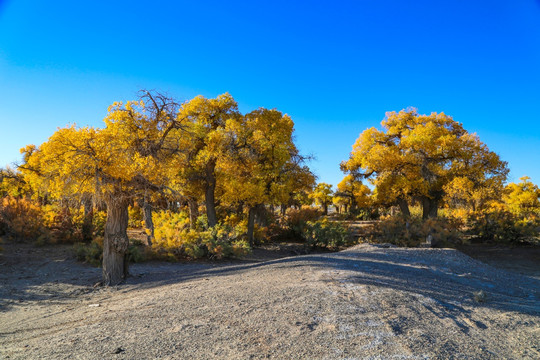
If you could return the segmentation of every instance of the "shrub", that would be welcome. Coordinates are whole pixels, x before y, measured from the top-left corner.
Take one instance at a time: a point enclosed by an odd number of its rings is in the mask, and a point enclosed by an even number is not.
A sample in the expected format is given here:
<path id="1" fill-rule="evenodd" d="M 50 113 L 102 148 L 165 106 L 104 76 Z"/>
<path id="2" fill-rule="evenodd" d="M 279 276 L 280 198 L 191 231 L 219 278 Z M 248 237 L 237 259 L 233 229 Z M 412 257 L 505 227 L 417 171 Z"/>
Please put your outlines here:
<path id="1" fill-rule="evenodd" d="M 94 266 L 100 267 L 102 265 L 103 255 L 103 245 L 104 237 L 95 237 L 91 243 L 75 243 L 74 246 L 75 255 L 78 261 L 86 262 Z M 142 262 L 146 260 L 146 253 L 141 248 L 143 244 L 134 239 L 129 245 L 126 256 L 129 262 L 134 263 Z"/>
<path id="2" fill-rule="evenodd" d="M 315 221 L 323 215 L 320 209 L 304 206 L 299 209 L 287 209 L 286 215 L 284 221 L 285 228 L 289 237 L 295 238 L 299 240 L 303 239 L 303 235 L 306 228 L 308 222 Z"/>
<path id="3" fill-rule="evenodd" d="M 486 293 L 482 290 L 478 291 L 473 293 L 473 298 L 476 302 L 480 303 L 484 303 L 487 301 L 487 297 Z"/>
<path id="4" fill-rule="evenodd" d="M 186 213 L 174 213 L 166 211 L 162 211 L 154 213 L 155 239 L 153 245 L 153 249 L 157 252 L 163 251 L 172 254 L 178 258 L 182 258 L 186 257 L 195 259 L 205 257 L 220 259 L 233 256 L 241 256 L 247 254 L 250 250 L 248 243 L 243 237 L 244 235 L 242 222 L 237 222 L 232 219 L 229 219 L 231 223 L 237 223 L 237 228 L 227 224 L 219 224 L 212 228 L 208 228 L 206 216 L 202 215 L 197 219 L 197 223 L 195 229 L 189 228 L 189 219 Z"/>
<path id="5" fill-rule="evenodd" d="M 90 244 L 84 243 L 76 243 L 74 246 L 75 255 L 78 261 L 86 262 L 94 266 L 101 266 L 102 262 L 103 250 L 103 238 L 96 238 Z"/>
<path id="6" fill-rule="evenodd" d="M 143 249 L 142 250 L 143 245 L 134 242 L 129 245 L 127 252 L 127 260 L 132 263 L 139 263 L 145 261 L 146 259 L 145 253 Z"/>
<path id="7" fill-rule="evenodd" d="M 303 230 L 302 236 L 305 240 L 307 246 L 325 248 L 332 250 L 337 250 L 344 246 L 351 245 L 353 242 L 346 228 L 341 223 L 330 221 L 326 218 L 316 221 L 308 221 Z"/>
<path id="8" fill-rule="evenodd" d="M 156 243 L 165 248 L 176 247 L 178 242 L 177 235 L 185 230 L 189 229 L 189 218 L 187 214 L 183 212 L 176 213 L 169 211 L 155 211 L 152 218 L 154 225 L 154 233 L 155 243 Z"/>
<path id="9" fill-rule="evenodd" d="M 203 248 L 206 247 L 209 257 L 220 259 L 226 257 L 246 255 L 251 250 L 246 240 L 242 239 L 244 233 L 238 233 L 235 229 L 225 225 L 218 224 L 213 228 L 204 232 L 201 232 L 201 244 Z"/>
<path id="10" fill-rule="evenodd" d="M 71 209 L 68 207 L 60 207 L 56 205 L 45 205 L 41 207 L 43 214 L 43 225 L 51 231 L 50 242 L 63 242 L 61 243 L 77 242 L 82 240 L 82 227 L 84 215 L 84 211 L 82 208 L 76 209 Z"/>
<path id="11" fill-rule="evenodd" d="M 433 246 L 454 246 L 463 242 L 463 235 L 460 230 L 461 224 L 458 220 L 441 218 L 424 220 L 416 217 L 406 218 L 398 216 L 383 219 L 372 227 L 367 229 L 363 235 L 363 239 L 371 242 L 384 243 L 389 243 L 400 246 L 413 247 L 426 242 L 428 236 L 431 236 L 431 241 Z"/>
<path id="12" fill-rule="evenodd" d="M 35 239 L 43 235 L 47 236 L 48 232 L 43 223 L 43 213 L 39 205 L 32 201 L 27 199 L 23 199 L 7 196 L 0 201 L 0 229 L 4 234 L 17 239 Z"/>
<path id="13" fill-rule="evenodd" d="M 484 241 L 489 241 L 506 244 L 516 244 L 522 242 L 537 243 L 539 235 L 540 221 L 533 217 L 526 218 L 517 216 L 509 211 L 502 207 L 492 207 L 483 211 L 471 212 L 467 218 L 467 231 L 470 235 L 475 236 Z"/>
<path id="14" fill-rule="evenodd" d="M 380 218 L 380 214 L 378 208 L 358 208 L 355 212 L 355 216 L 357 220 L 369 221 L 370 220 L 376 220 Z"/>

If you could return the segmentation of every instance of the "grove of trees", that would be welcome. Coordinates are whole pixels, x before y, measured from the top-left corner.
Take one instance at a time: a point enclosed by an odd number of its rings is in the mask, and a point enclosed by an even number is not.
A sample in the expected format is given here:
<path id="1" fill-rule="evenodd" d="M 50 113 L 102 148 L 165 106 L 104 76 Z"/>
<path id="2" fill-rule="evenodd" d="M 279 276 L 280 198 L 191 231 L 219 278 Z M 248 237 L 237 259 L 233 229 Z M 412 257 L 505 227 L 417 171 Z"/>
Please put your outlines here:
<path id="1" fill-rule="evenodd" d="M 508 166 L 474 134 L 467 132 L 462 125 L 443 113 L 422 115 L 411 109 L 387 113 L 380 129 L 370 128 L 360 134 L 348 159 L 340 164 L 345 176 L 335 189 L 330 183 L 318 183 L 306 163 L 310 159 L 300 154 L 293 140 L 294 120 L 275 109 L 260 108 L 245 114 L 241 113 L 235 100 L 227 93 L 211 99 L 199 96 L 183 103 L 158 93 L 143 90 L 137 100 L 111 104 L 102 128 L 69 126 L 59 129 L 41 146 L 29 145 L 22 149 L 23 160 L 17 169 L 0 170 L 0 233 L 22 238 L 34 238 L 42 242 L 52 238 L 95 244 L 102 258 L 103 284 L 112 285 L 122 282 L 128 274 L 128 259 L 131 255 L 128 227 L 144 227 L 148 246 L 158 252 L 188 257 L 218 257 L 239 255 L 263 240 L 299 237 L 314 246 L 324 246 L 334 249 L 358 241 L 347 236 L 342 224 L 328 220 L 379 220 L 373 232 L 360 239 L 414 245 L 427 236 L 443 235 L 441 244 L 446 245 L 458 231 L 460 241 L 471 236 L 491 241 L 538 242 L 540 223 L 540 190 L 524 176 L 519 183 L 507 183 Z"/>
<path id="2" fill-rule="evenodd" d="M 375 198 L 383 205 L 397 204 L 406 218 L 410 216 L 409 204 L 413 201 L 418 201 L 422 205 L 424 219 L 437 217 L 439 207 L 445 195 L 454 187 L 461 188 L 465 187 L 472 192 L 485 188 L 501 186 L 506 179 L 508 171 L 506 163 L 500 160 L 499 156 L 487 148 L 476 135 L 467 132 L 462 125 L 443 113 L 426 115 L 420 115 L 414 109 L 388 113 L 382 124 L 383 131 L 372 128 L 365 130 L 356 141 L 349 159 L 342 164 L 342 168 L 351 175 L 371 180 L 375 187 Z"/>
<path id="3" fill-rule="evenodd" d="M 227 93 L 210 100 L 200 96 L 180 105 L 164 95 L 143 92 L 139 100 L 113 104 L 110 108 L 103 128 L 69 126 L 58 130 L 44 143 L 38 147 L 30 145 L 23 149 L 24 163 L 19 167 L 25 182 L 34 190 L 34 195 L 43 202 L 77 200 L 84 204 L 90 204 L 86 215 L 91 217 L 91 208 L 102 201 L 107 211 L 103 247 L 103 283 L 116 285 L 127 276 L 126 254 L 128 247 L 128 206 L 141 198 L 144 210 L 151 209 L 151 200 L 161 197 L 171 203 L 188 204 L 192 228 L 198 216 L 199 206 L 204 204 L 208 227 L 215 227 L 220 221 L 216 207 L 223 205 L 247 210 L 248 223 L 247 238 L 252 244 L 256 208 L 263 206 L 288 204 L 296 192 L 310 190 L 315 178 L 305 165 L 292 140 L 293 122 L 289 117 L 276 110 L 259 109 L 243 116 L 238 110 L 236 101 Z M 151 234 L 152 217 L 145 222 Z"/>

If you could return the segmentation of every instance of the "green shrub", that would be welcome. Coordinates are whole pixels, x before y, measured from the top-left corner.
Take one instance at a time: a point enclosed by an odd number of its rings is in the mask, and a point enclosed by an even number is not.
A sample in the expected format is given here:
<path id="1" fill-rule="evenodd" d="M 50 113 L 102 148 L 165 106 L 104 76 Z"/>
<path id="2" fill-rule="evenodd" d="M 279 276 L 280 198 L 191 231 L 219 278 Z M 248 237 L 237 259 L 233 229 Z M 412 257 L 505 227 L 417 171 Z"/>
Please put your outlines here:
<path id="1" fill-rule="evenodd" d="M 378 208 L 359 208 L 355 210 L 355 218 L 358 220 L 367 221 L 372 220 L 376 220 L 380 218 L 380 214 Z"/>
<path id="2" fill-rule="evenodd" d="M 325 218 L 317 221 L 308 221 L 302 232 L 302 236 L 305 240 L 307 245 L 313 247 L 326 248 L 332 250 L 339 250 L 337 249 L 353 244 L 352 240 L 346 228 L 341 223 L 329 221 L 329 220 Z"/>
<path id="3" fill-rule="evenodd" d="M 91 265 L 100 267 L 102 265 L 103 255 L 103 237 L 97 237 L 90 243 L 83 243 L 81 242 L 74 244 L 74 250 L 77 260 L 91 264 Z M 135 263 L 146 261 L 146 254 L 141 243 L 136 240 L 132 242 L 131 241 L 126 254 L 128 262 Z"/>
<path id="4" fill-rule="evenodd" d="M 146 259 L 145 253 L 141 245 L 131 243 L 128 248 L 127 255 L 128 262 L 135 263 L 139 263 L 145 261 Z"/>
<path id="5" fill-rule="evenodd" d="M 76 243 L 74 246 L 75 255 L 78 261 L 86 262 L 94 266 L 101 266 L 103 257 L 103 253 L 102 242 L 101 245 L 99 240 L 94 239 L 91 243 L 87 244 L 88 243 Z"/>

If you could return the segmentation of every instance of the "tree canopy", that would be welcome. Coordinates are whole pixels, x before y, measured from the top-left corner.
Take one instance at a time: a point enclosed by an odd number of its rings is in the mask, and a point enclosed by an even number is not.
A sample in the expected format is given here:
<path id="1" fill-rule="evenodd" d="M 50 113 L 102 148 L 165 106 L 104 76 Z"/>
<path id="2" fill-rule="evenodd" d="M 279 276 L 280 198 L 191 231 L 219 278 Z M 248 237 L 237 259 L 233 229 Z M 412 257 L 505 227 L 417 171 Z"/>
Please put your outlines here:
<path id="1" fill-rule="evenodd" d="M 311 188 L 314 177 L 306 166 L 293 141 L 294 123 L 290 117 L 276 110 L 259 109 L 244 115 L 238 112 L 236 101 L 227 93 L 212 100 L 199 96 L 180 105 L 164 95 L 143 91 L 138 101 L 117 102 L 110 106 L 102 128 L 69 126 L 58 130 L 44 143 L 38 147 L 31 145 L 23 149 L 24 162 L 20 167 L 26 181 L 43 195 L 55 199 L 70 197 L 99 199 L 105 202 L 107 209 L 107 220 L 105 228 L 103 266 L 103 283 L 116 285 L 127 276 L 126 252 L 129 242 L 126 232 L 128 221 L 128 205 L 137 199 L 144 198 L 143 206 L 147 205 L 154 193 L 169 195 L 181 202 L 189 203 L 191 224 L 195 223 L 200 203 L 205 206 L 209 226 L 214 227 L 219 221 L 216 205 L 243 205 L 249 209 L 248 237 L 253 240 L 253 210 L 256 206 L 287 204 L 296 192 Z"/>
<path id="2" fill-rule="evenodd" d="M 294 123 L 291 117 L 275 109 L 258 108 L 246 114 L 241 113 L 234 98 L 228 92 L 211 99 L 199 96 L 180 104 L 173 99 L 155 92 L 142 91 L 137 100 L 111 104 L 102 128 L 71 125 L 59 129 L 41 146 L 29 145 L 22 149 L 23 161 L 18 171 L 9 168 L 0 170 L 0 189 L 2 197 L 34 197 L 44 206 L 53 201 L 62 204 L 75 203 L 79 214 L 84 213 L 82 232 L 92 226 L 92 213 L 98 205 L 107 212 L 103 235 L 103 284 L 118 284 L 127 277 L 128 217 L 134 206 L 141 209 L 137 223 L 144 222 L 149 246 L 155 240 L 190 256 L 213 254 L 218 257 L 248 248 L 265 235 L 257 235 L 289 223 L 291 235 L 307 226 L 320 226 L 310 222 L 321 215 L 317 208 L 306 209 L 299 206 L 317 204 L 328 214 L 328 208 L 333 202 L 339 213 L 336 218 L 378 218 L 385 208 L 399 206 L 405 219 L 399 218 L 409 232 L 411 205 L 422 207 L 422 224 L 434 224 L 440 206 L 449 207 L 472 220 L 485 234 L 495 220 L 502 226 L 490 232 L 493 238 L 502 238 L 506 224 L 517 219 L 523 230 L 513 237 L 520 240 L 532 234 L 540 216 L 540 190 L 526 178 L 505 186 L 508 166 L 475 135 L 444 113 L 420 114 L 414 109 L 387 113 L 380 129 L 370 128 L 360 134 L 347 161 L 340 163 L 345 175 L 335 191 L 330 184 L 319 182 L 306 164 L 309 158 L 301 155 L 294 141 Z M 154 231 L 152 212 L 155 206 L 161 213 L 155 218 L 163 227 Z M 281 208 L 281 218 L 277 222 L 276 206 Z M 172 222 L 162 213 L 175 214 Z M 272 219 L 274 226 L 269 226 L 265 219 Z M 7 204 L 18 202 L 10 198 Z"/>
<path id="3" fill-rule="evenodd" d="M 471 189 L 484 187 L 488 184 L 502 184 L 506 178 L 508 171 L 506 162 L 500 160 L 499 156 L 490 150 L 477 136 L 466 131 L 462 125 L 443 113 L 426 115 L 420 115 L 414 108 L 398 112 L 389 112 L 381 124 L 383 129 L 370 128 L 361 133 L 355 144 L 348 160 L 342 164 L 342 168 L 348 173 L 368 179 L 375 187 L 374 195 L 377 201 L 389 205 L 398 204 L 405 216 L 409 216 L 409 204 L 413 201 L 419 201 L 423 208 L 423 218 L 436 217 L 437 211 L 450 183 L 457 185 L 465 179 L 471 182 L 467 184 Z"/>

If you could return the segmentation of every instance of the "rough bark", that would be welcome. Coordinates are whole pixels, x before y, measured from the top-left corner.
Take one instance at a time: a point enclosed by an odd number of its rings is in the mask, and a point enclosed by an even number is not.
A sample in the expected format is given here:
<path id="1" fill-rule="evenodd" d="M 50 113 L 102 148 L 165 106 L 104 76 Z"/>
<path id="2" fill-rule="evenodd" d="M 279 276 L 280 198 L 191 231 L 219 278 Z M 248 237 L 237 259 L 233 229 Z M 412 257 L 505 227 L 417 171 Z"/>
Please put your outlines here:
<path id="1" fill-rule="evenodd" d="M 215 164 L 211 161 L 206 167 L 206 182 L 205 197 L 206 209 L 209 227 L 214 227 L 217 223 L 217 217 L 215 207 L 215 194 L 216 180 L 214 172 Z"/>
<path id="2" fill-rule="evenodd" d="M 435 199 L 432 199 L 430 202 L 430 211 L 428 215 L 429 217 L 434 219 L 438 217 L 438 213 L 439 201 Z"/>
<path id="3" fill-rule="evenodd" d="M 142 209 L 143 211 L 143 218 L 145 226 L 147 238 L 147 245 L 150 246 L 152 245 L 152 241 L 154 238 L 154 226 L 152 218 L 152 206 L 145 198 Z"/>
<path id="4" fill-rule="evenodd" d="M 423 197 L 422 199 L 422 203 L 423 213 L 422 217 L 424 220 L 437 218 L 438 210 L 438 200 L 433 198 Z"/>
<path id="5" fill-rule="evenodd" d="M 190 222 L 190 228 L 193 229 L 195 228 L 196 222 L 199 215 L 199 211 L 197 201 L 194 199 L 188 199 L 189 214 Z"/>
<path id="6" fill-rule="evenodd" d="M 398 205 L 400 208 L 402 215 L 406 218 L 410 218 L 411 215 L 410 214 L 409 206 L 406 200 L 402 198 L 399 198 L 397 201 Z"/>
<path id="7" fill-rule="evenodd" d="M 325 203 L 323 203 L 323 209 L 324 215 L 328 215 L 328 205 L 325 201 Z"/>
<path id="8" fill-rule="evenodd" d="M 103 249 L 103 286 L 116 285 L 124 281 L 128 273 L 127 251 L 129 244 L 129 240 L 127 235 L 128 219 L 128 202 L 120 200 L 116 201 L 112 200 L 107 202 L 107 218 L 106 222 Z"/>
<path id="9" fill-rule="evenodd" d="M 349 210 L 352 214 L 353 213 L 356 211 L 357 207 L 356 199 L 353 192 L 351 192 L 350 197 L 350 208 Z"/>

